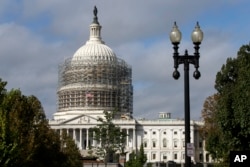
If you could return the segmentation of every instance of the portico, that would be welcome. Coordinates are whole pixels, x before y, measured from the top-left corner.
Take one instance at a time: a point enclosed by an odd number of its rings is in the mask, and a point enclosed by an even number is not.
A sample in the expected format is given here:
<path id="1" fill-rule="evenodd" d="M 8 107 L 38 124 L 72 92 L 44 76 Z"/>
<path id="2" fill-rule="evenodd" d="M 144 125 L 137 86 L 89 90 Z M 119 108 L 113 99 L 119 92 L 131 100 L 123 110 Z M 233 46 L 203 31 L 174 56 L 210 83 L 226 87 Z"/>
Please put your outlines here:
<path id="1" fill-rule="evenodd" d="M 83 123 L 79 121 L 80 119 L 81 121 L 82 117 L 76 117 L 76 119 L 72 119 L 72 117 L 70 122 L 64 120 L 50 121 L 51 128 L 55 129 L 55 131 L 62 135 L 63 131 L 73 138 L 79 149 L 84 151 L 94 147 L 97 147 L 100 143 L 94 140 L 92 136 L 95 134 L 91 134 L 91 130 L 90 129 L 95 127 L 98 122 L 97 120 L 92 118 L 93 117 L 88 117 L 88 121 L 87 123 Z M 125 147 L 126 145 L 125 151 L 127 152 L 131 152 L 137 148 L 136 127 L 135 120 L 131 119 L 132 120 L 114 120 L 114 123 L 121 128 L 122 131 L 126 132 L 127 136 L 126 135 L 126 140 Z M 86 120 L 87 115 L 83 116 Z"/>

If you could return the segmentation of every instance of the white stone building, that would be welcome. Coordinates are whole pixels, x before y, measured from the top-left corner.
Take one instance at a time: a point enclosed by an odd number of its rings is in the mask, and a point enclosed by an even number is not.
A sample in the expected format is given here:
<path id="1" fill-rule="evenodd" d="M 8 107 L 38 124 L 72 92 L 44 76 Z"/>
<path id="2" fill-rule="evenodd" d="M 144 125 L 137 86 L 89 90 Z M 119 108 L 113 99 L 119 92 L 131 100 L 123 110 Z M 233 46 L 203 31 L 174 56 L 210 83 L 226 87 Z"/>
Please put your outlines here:
<path id="1" fill-rule="evenodd" d="M 87 155 L 89 146 L 96 146 L 97 144 L 90 136 L 89 129 L 98 125 L 97 119 L 104 116 L 103 111 L 109 111 L 118 110 L 114 123 L 127 133 L 126 143 L 127 159 L 129 158 L 129 154 L 134 150 L 139 149 L 143 143 L 148 162 L 173 161 L 180 163 L 184 163 L 185 141 L 184 120 L 172 119 L 170 113 L 159 113 L 159 118 L 156 120 L 147 120 L 143 119 L 137 120 L 133 118 L 133 98 L 132 75 L 131 67 L 123 60 L 118 58 L 112 50 L 101 40 L 101 26 L 98 21 L 97 14 L 97 10 L 95 7 L 94 12 L 94 19 L 90 27 L 90 37 L 86 44 L 79 48 L 74 55 L 59 66 L 58 97 L 58 108 L 53 119 L 49 123 L 52 129 L 57 130 L 60 134 L 64 129 L 74 139 L 82 153 L 83 157 Z M 203 122 L 190 121 L 191 141 L 194 145 L 194 155 L 191 159 L 195 162 L 207 162 L 210 160 L 208 155 L 204 149 L 204 142 L 200 137 L 198 131 Z"/>

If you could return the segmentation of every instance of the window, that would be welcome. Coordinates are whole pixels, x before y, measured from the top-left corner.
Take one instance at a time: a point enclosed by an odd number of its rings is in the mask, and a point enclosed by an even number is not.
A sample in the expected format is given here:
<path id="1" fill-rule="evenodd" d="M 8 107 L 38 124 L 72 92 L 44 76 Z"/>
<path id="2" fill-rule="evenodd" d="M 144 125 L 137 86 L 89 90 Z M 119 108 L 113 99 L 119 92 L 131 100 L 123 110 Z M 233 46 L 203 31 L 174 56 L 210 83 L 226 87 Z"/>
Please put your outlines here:
<path id="1" fill-rule="evenodd" d="M 206 154 L 206 162 L 209 162 L 209 154 Z"/>
<path id="2" fill-rule="evenodd" d="M 174 135 L 177 135 L 177 131 L 174 131 Z"/>
<path id="3" fill-rule="evenodd" d="M 165 155 L 163 155 L 163 160 L 167 160 L 167 156 Z"/>
<path id="4" fill-rule="evenodd" d="M 166 135 L 166 131 L 164 131 L 163 134 Z"/>
<path id="5" fill-rule="evenodd" d="M 156 159 L 156 154 L 154 153 L 153 152 L 152 157 L 153 160 Z"/>
<path id="6" fill-rule="evenodd" d="M 177 148 L 177 141 L 174 141 L 174 148 Z"/>
<path id="7" fill-rule="evenodd" d="M 156 141 L 152 141 L 152 145 L 155 149 L 156 145 Z"/>
<path id="8" fill-rule="evenodd" d="M 144 148 L 148 147 L 147 146 L 147 141 L 144 141 Z"/>
<path id="9" fill-rule="evenodd" d="M 199 147 L 202 148 L 203 146 L 203 145 L 202 141 L 199 141 Z"/>
<path id="10" fill-rule="evenodd" d="M 203 154 L 201 152 L 199 155 L 200 162 L 203 162 Z"/>
<path id="11" fill-rule="evenodd" d="M 145 136 L 147 133 L 145 130 L 144 132 Z"/>
<path id="12" fill-rule="evenodd" d="M 167 147 L 167 141 L 165 137 L 163 140 L 163 147 Z"/>
<path id="13" fill-rule="evenodd" d="M 155 133 L 157 132 L 153 131 L 153 135 L 157 134 Z"/>
<path id="14" fill-rule="evenodd" d="M 178 154 L 176 153 L 174 153 L 174 159 L 177 160 L 178 158 Z"/>

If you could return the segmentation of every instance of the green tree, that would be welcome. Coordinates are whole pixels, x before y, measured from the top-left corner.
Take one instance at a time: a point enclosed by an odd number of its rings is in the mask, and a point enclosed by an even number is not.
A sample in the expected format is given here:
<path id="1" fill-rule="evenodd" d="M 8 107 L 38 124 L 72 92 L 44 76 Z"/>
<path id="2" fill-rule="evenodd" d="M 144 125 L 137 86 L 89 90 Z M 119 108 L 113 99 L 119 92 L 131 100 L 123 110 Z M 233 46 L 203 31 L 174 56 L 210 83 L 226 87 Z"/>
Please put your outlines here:
<path id="1" fill-rule="evenodd" d="M 58 167 L 75 166 L 71 159 L 69 152 L 64 152 L 61 146 L 61 140 L 59 135 L 55 131 L 50 128 L 43 109 L 41 104 L 38 99 L 34 96 L 26 96 L 22 95 L 21 91 L 13 89 L 8 92 L 5 88 L 7 83 L 0 80 L 0 167 L 14 167 L 18 166 L 21 167 L 33 166 L 42 167 Z M 73 148 L 72 144 L 70 145 L 68 140 L 66 144 Z M 77 153 L 80 155 L 75 149 L 70 153 Z M 83 164 L 77 163 L 79 167 Z M 79 158 L 74 161 L 79 161 Z"/>
<path id="2" fill-rule="evenodd" d="M 9 112 L 6 112 L 4 111 L 3 102 L 7 92 L 5 88 L 7 82 L 3 82 L 1 78 L 0 79 L 0 166 L 11 166 L 9 167 L 15 166 L 15 161 L 17 150 L 17 144 L 16 142 L 12 142 L 12 137 L 10 131 L 10 116 Z"/>
<path id="3" fill-rule="evenodd" d="M 140 147 L 139 153 L 138 157 L 139 163 L 140 166 L 138 167 L 142 166 L 141 167 L 146 163 L 147 159 L 146 155 L 145 154 L 143 144 L 141 144 Z"/>
<path id="4" fill-rule="evenodd" d="M 206 126 L 203 126 L 201 129 L 201 131 L 202 137 L 206 138 L 209 133 L 213 132 L 217 127 L 216 122 L 215 124 L 214 120 L 216 116 L 216 111 L 217 113 L 216 107 L 218 99 L 218 94 L 214 94 L 214 95 L 207 97 L 203 105 L 202 113 L 201 113 L 203 121 L 204 122 Z"/>
<path id="5" fill-rule="evenodd" d="M 81 167 L 82 165 L 81 155 L 77 146 L 75 143 L 75 142 L 71 137 L 67 135 L 66 131 L 63 131 L 61 138 L 61 148 L 63 153 L 65 157 L 65 161 L 64 159 L 65 164 L 63 164 L 67 167 Z"/>
<path id="6" fill-rule="evenodd" d="M 91 130 L 91 134 L 93 139 L 97 141 L 99 143 L 97 147 L 93 149 L 95 149 L 95 153 L 100 157 L 104 159 L 105 164 L 106 166 L 107 162 L 111 162 L 117 152 L 123 153 L 124 152 L 126 137 L 126 133 L 122 131 L 120 127 L 116 125 L 112 122 L 115 114 L 115 112 L 112 112 L 104 111 L 105 117 L 105 119 L 100 118 L 97 120 L 101 123 L 92 128 Z"/>
<path id="7" fill-rule="evenodd" d="M 231 147 L 236 150 L 249 150 L 250 148 L 250 100 L 249 102 L 250 96 L 250 45 L 244 45 L 239 50 L 237 58 L 233 59 L 229 58 L 226 65 L 222 67 L 221 71 L 217 74 L 215 87 L 219 93 L 220 97 L 218 101 L 218 110 L 220 111 L 218 114 L 218 122 L 226 136 L 231 138 L 229 143 Z"/>
<path id="8" fill-rule="evenodd" d="M 142 166 L 146 163 L 147 159 L 146 154 L 145 156 L 143 144 L 141 144 L 140 149 L 138 154 L 135 154 L 134 150 L 130 155 L 129 159 L 126 163 L 125 166 L 128 167 L 144 167 Z"/>
<path id="9" fill-rule="evenodd" d="M 205 101 L 203 105 L 202 115 L 203 123 L 204 121 L 204 126 L 200 128 L 200 133 L 202 138 L 203 137 L 205 139 L 206 143 L 206 150 L 208 150 L 213 159 L 216 159 L 218 160 L 223 157 L 221 157 L 221 148 L 222 140 L 221 142 L 217 142 L 220 140 L 221 134 L 220 136 L 221 131 L 219 128 L 218 124 L 215 120 L 217 115 L 217 103 L 219 96 L 218 94 L 214 94 L 214 95 L 208 97 Z"/>
<path id="10" fill-rule="evenodd" d="M 139 167 L 139 160 L 138 160 L 135 152 L 133 150 L 129 157 L 129 159 L 125 164 L 126 167 Z"/>
<path id="11" fill-rule="evenodd" d="M 224 165 L 228 165 L 229 159 L 229 155 L 230 151 L 245 150 L 250 150 L 250 86 L 250 45 L 244 45 L 239 49 L 237 58 L 228 58 L 226 64 L 222 66 L 221 70 L 217 74 L 215 84 L 215 88 L 217 91 L 218 98 L 216 100 L 214 112 L 211 118 L 214 122 L 213 124 L 215 131 L 210 131 L 207 137 L 206 141 L 207 149 L 214 157 L 223 161 Z M 206 121 L 205 124 L 206 127 Z"/>

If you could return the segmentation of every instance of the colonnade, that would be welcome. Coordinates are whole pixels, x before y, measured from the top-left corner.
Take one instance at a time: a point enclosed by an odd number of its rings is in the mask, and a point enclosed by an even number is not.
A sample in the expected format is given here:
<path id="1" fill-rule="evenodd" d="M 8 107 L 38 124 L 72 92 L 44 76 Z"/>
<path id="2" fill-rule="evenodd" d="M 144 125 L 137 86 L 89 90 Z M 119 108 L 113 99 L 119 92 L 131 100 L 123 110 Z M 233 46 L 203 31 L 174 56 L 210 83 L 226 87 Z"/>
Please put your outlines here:
<path id="1" fill-rule="evenodd" d="M 94 134 L 91 135 L 90 128 L 62 128 L 56 130 L 61 136 L 64 130 L 70 137 L 72 137 L 80 150 L 87 150 L 91 147 L 95 147 L 99 145 L 100 143 L 93 139 L 93 137 L 92 137 Z M 121 128 L 122 131 L 126 132 L 127 136 L 126 137 L 126 141 L 125 146 L 126 144 L 126 149 L 132 149 L 136 148 L 136 130 L 133 128 Z"/>

